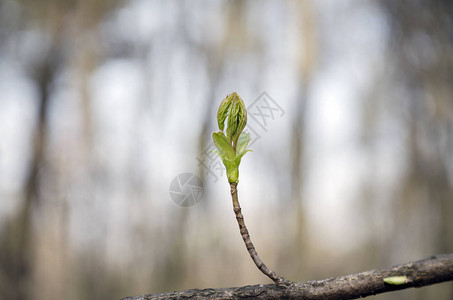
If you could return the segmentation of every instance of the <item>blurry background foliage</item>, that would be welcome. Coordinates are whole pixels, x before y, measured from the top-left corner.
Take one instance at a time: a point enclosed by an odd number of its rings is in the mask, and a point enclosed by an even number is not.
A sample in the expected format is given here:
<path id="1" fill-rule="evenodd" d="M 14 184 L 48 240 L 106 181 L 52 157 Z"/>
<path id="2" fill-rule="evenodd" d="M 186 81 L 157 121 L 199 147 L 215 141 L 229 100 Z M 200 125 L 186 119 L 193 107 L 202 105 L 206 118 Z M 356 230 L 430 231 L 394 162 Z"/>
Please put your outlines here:
<path id="1" fill-rule="evenodd" d="M 260 256 L 270 267 L 290 280 L 298 281 L 323 278 L 420 259 L 435 253 L 453 252 L 453 6 L 450 1 L 332 1 L 213 1 L 1 0 L 0 9 L 0 299 L 112 299 L 130 295 L 190 288 L 238 286 L 269 281 L 254 267 L 242 243 L 232 211 L 225 174 L 216 182 L 196 159 L 210 143 L 210 133 L 216 129 L 216 110 L 223 97 L 236 90 L 248 106 L 265 90 L 287 113 L 270 123 L 241 165 L 240 192 L 246 221 Z M 167 190 L 172 179 L 182 172 L 194 172 L 204 179 L 204 200 L 192 209 L 182 209 L 171 201 Z M 452 299 L 453 291 L 451 282 L 430 287 L 375 297 L 381 299 Z"/>

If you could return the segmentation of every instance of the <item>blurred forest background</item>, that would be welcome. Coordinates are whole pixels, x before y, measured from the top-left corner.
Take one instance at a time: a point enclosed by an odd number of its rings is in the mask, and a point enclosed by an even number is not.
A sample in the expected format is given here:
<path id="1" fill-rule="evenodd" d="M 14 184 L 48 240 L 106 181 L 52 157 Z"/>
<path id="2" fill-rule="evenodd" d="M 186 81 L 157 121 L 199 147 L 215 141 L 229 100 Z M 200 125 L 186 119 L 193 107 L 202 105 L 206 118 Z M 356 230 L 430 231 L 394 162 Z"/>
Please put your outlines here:
<path id="1" fill-rule="evenodd" d="M 255 267 L 242 242 L 234 215 L 225 174 L 216 179 L 198 160 L 210 142 L 210 132 L 217 130 L 216 113 L 219 102 L 228 94 L 236 90 L 249 107 L 264 91 L 283 112 L 271 118 L 268 113 L 266 128 L 255 127 L 258 137 L 241 164 L 240 198 L 247 225 L 261 258 L 271 269 L 293 281 L 320 279 L 421 259 L 433 254 L 453 252 L 453 6 L 450 1 L 333 1 L 290 1 L 0 0 L 0 299 L 106 299 L 189 288 L 226 287 L 269 282 Z M 202 177 L 205 189 L 202 201 L 192 208 L 181 208 L 173 203 L 168 192 L 172 178 L 187 171 Z M 453 299 L 453 283 L 444 284 L 375 296 L 379 299 Z"/>

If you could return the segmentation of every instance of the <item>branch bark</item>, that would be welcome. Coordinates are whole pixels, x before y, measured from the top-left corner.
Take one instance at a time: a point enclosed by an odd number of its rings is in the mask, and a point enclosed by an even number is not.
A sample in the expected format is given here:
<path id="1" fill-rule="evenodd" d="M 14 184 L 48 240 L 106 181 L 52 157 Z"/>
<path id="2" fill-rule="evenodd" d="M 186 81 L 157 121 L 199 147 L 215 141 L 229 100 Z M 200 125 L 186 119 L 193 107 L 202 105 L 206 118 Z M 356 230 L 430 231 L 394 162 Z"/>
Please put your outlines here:
<path id="1" fill-rule="evenodd" d="M 122 300 L 174 299 L 179 298 L 231 299 L 237 299 L 247 297 L 263 299 L 352 299 L 393 291 L 414 287 L 420 287 L 447 281 L 453 280 L 453 252 L 452 254 L 438 255 L 427 258 L 423 260 L 408 263 L 384 269 L 377 269 L 355 274 L 320 280 L 301 282 L 293 282 L 285 287 L 274 284 L 258 285 L 253 285 L 240 287 L 211 289 L 192 289 L 188 290 L 123 298 Z M 401 285 L 392 285 L 384 283 L 383 279 L 392 276 L 406 276 L 408 279 L 406 283 Z"/>

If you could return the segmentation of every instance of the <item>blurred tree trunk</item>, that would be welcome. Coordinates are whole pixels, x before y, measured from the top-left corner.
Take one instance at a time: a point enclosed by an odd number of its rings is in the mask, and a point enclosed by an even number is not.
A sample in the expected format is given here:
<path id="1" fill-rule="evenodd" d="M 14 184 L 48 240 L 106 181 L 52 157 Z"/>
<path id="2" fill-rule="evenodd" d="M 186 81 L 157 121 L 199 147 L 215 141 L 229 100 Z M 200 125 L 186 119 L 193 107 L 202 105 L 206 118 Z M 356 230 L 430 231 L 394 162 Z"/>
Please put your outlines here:
<path id="1" fill-rule="evenodd" d="M 390 46 L 397 66 L 396 77 L 408 92 L 410 100 L 403 104 L 407 109 L 400 117 L 405 120 L 407 136 L 406 140 L 407 164 L 394 205 L 395 209 L 393 218 L 398 221 L 395 227 L 396 236 L 391 241 L 395 257 L 422 255 L 429 253 L 445 253 L 453 251 L 453 219 L 451 215 L 453 208 L 453 196 L 451 156 L 453 152 L 453 138 L 451 134 L 453 127 L 453 44 L 451 39 L 453 24 L 453 7 L 450 1 L 390 1 L 384 0 L 380 2 L 390 18 L 392 38 Z M 424 294 L 428 298 L 451 298 L 453 294 L 453 285 L 445 285 L 436 289 L 436 294 Z M 413 244 L 424 245 L 415 247 L 422 253 L 413 253 Z"/>
<path id="2" fill-rule="evenodd" d="M 5 289 L 0 293 L 7 299 L 31 299 L 31 284 L 32 278 L 34 241 L 33 234 L 33 224 L 32 219 L 34 210 L 38 208 L 41 203 L 40 190 L 42 183 L 42 170 L 45 169 L 46 161 L 46 156 L 45 152 L 47 141 L 48 113 L 49 101 L 49 90 L 54 77 L 56 67 L 55 65 L 56 59 L 54 51 L 50 51 L 49 55 L 36 67 L 33 76 L 37 85 L 39 95 L 37 106 L 37 121 L 31 145 L 31 159 L 25 184 L 23 200 L 16 215 L 11 218 L 6 224 L 0 238 L 2 242 L 0 245 L 0 267 L 10 283 L 1 289 Z"/>
<path id="3" fill-rule="evenodd" d="M 317 56 L 317 46 L 315 13 L 312 1 L 307 0 L 296 3 L 296 11 L 300 12 L 301 20 L 298 20 L 300 25 L 299 48 L 298 64 L 299 72 L 299 86 L 295 106 L 295 111 L 292 122 L 291 149 L 291 159 L 292 163 L 291 176 L 291 204 L 295 213 L 296 225 L 294 236 L 293 247 L 287 247 L 292 250 L 292 257 L 300 257 L 299 264 L 291 264 L 285 267 L 289 269 L 296 267 L 296 269 L 292 271 L 297 278 L 301 278 L 310 271 L 306 270 L 309 268 L 307 258 L 308 254 L 308 250 L 306 230 L 306 222 L 304 210 L 304 201 L 302 197 L 304 186 L 304 172 L 306 172 L 305 161 L 305 150 L 304 141 L 306 141 L 305 134 L 305 125 L 306 113 L 309 102 L 308 94 L 315 67 Z M 282 256 L 282 260 L 286 259 Z"/>

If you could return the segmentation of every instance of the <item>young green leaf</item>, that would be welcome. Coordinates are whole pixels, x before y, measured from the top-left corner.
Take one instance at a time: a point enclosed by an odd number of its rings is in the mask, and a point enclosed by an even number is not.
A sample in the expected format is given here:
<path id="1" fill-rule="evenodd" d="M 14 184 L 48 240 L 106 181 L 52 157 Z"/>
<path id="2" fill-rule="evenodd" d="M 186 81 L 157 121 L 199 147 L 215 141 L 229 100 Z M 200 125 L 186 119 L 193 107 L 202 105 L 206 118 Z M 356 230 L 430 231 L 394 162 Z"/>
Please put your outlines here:
<path id="1" fill-rule="evenodd" d="M 236 156 L 234 160 L 237 165 L 238 167 L 240 163 L 242 158 L 246 153 L 250 151 L 250 152 L 253 150 L 246 150 L 240 153 L 240 154 Z"/>
<path id="2" fill-rule="evenodd" d="M 218 127 L 222 132 L 224 129 L 224 124 L 227 117 L 229 113 L 229 111 L 231 104 L 231 95 L 229 95 L 222 101 L 219 107 L 217 114 Z"/>
<path id="3" fill-rule="evenodd" d="M 218 150 L 219 155 L 223 160 L 223 158 L 234 159 L 235 155 L 235 153 L 231 145 L 225 135 L 222 131 L 212 132 L 212 138 L 214 143 Z"/>
<path id="4" fill-rule="evenodd" d="M 241 153 L 246 150 L 246 148 L 248 145 L 250 141 L 250 134 L 243 131 L 239 137 L 237 145 L 236 153 Z"/>

